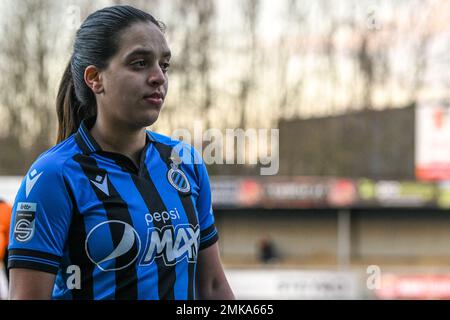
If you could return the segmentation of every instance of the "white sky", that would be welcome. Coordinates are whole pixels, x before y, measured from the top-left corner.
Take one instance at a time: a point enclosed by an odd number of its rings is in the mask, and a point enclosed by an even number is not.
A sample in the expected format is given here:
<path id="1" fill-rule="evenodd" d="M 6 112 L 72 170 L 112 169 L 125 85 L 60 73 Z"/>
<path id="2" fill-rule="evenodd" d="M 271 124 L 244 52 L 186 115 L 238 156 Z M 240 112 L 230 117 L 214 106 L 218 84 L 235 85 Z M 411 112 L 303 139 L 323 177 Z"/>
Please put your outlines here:
<path id="1" fill-rule="evenodd" d="M 270 116 L 275 114 L 270 106 L 276 99 L 277 92 L 270 83 L 274 74 L 279 35 L 290 36 L 298 42 L 299 37 L 307 37 L 311 43 L 320 44 L 319 31 L 330 22 L 329 17 L 322 17 L 317 1 L 312 0 L 297 2 L 309 23 L 301 30 L 287 28 L 289 22 L 286 17 L 286 5 L 289 0 L 260 0 L 261 5 L 258 29 L 258 41 L 267 48 L 273 48 L 274 61 L 268 60 L 272 64 L 264 67 L 259 79 L 263 86 L 260 90 L 265 93 L 256 97 L 254 102 L 260 110 Z M 387 22 L 406 20 L 402 23 L 407 27 L 399 39 L 394 39 L 396 43 L 392 52 L 395 62 L 392 66 L 394 71 L 407 74 L 412 63 L 408 57 L 408 49 L 404 42 L 414 35 L 414 21 L 407 21 L 407 16 L 398 13 L 421 8 L 417 5 L 425 2 L 417 0 L 398 0 L 394 2 L 387 0 L 374 1 L 370 0 L 354 1 L 327 1 L 325 6 L 334 16 L 342 17 L 353 15 L 358 28 L 367 29 L 368 18 L 374 16 L 377 26 L 383 31 Z M 345 59 L 345 53 L 354 35 L 343 30 L 337 39 L 339 55 L 337 58 L 339 74 L 341 78 L 340 88 L 326 88 L 321 73 L 314 71 L 326 63 L 313 50 L 308 53 L 309 47 L 299 47 L 302 51 L 306 50 L 307 55 L 302 55 L 296 49 L 291 52 L 293 58 L 289 62 L 289 79 L 298 78 L 300 70 L 307 79 L 304 84 L 305 91 L 303 104 L 305 114 L 319 114 L 327 104 L 326 100 L 319 100 L 329 95 L 335 95 L 338 102 L 345 104 L 350 100 L 348 86 L 345 90 L 344 82 L 352 83 L 352 66 Z M 248 46 L 242 14 L 242 0 L 216 0 L 218 16 L 216 20 L 217 42 L 224 46 L 221 52 L 222 57 L 212 76 L 222 92 L 234 95 L 238 90 L 239 69 L 246 70 L 247 61 L 236 58 L 236 49 Z M 426 77 L 429 84 L 434 88 L 449 82 L 440 70 L 450 63 L 444 54 L 448 48 L 448 34 L 433 42 L 430 51 L 431 62 Z M 161 0 L 161 9 L 153 14 L 162 20 L 169 20 L 171 13 L 167 0 Z M 61 73 L 68 57 L 59 56 L 52 66 L 55 77 Z M 61 6 L 68 8 L 71 4 L 80 5 L 88 0 L 59 1 L 53 0 Z M 74 36 L 75 28 L 61 29 L 61 39 L 67 39 Z M 110 4 L 109 0 L 98 0 L 92 3 L 95 10 Z M 4 1 L 0 1 L 0 17 L 8 12 Z M 401 87 L 394 91 L 394 100 L 401 102 Z M 72 20 L 63 11 L 61 16 L 54 19 Z M 227 99 L 224 95 L 221 104 L 227 104 Z M 386 95 L 381 92 L 377 96 L 382 99 Z M 223 113 L 218 107 L 218 117 Z M 405 9 L 393 11 L 393 7 Z"/>

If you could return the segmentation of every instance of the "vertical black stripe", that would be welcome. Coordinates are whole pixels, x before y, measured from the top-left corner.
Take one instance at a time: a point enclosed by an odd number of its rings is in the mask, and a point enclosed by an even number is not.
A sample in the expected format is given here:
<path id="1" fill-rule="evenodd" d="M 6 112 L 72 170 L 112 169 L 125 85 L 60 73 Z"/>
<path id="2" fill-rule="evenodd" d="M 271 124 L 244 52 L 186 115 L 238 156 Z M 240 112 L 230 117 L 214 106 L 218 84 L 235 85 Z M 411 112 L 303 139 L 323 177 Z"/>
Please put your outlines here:
<path id="1" fill-rule="evenodd" d="M 93 273 L 95 265 L 89 260 L 85 251 L 85 242 L 87 234 L 86 233 L 83 217 L 75 206 L 73 213 L 72 223 L 71 224 L 68 237 L 68 248 L 71 264 L 78 266 L 81 271 L 81 278 L 80 289 L 75 289 L 71 290 L 73 300 L 94 300 L 93 277 Z"/>
<path id="2" fill-rule="evenodd" d="M 195 164 L 193 164 L 195 176 L 199 179 L 200 179 L 199 174 L 198 168 L 198 164 L 196 163 L 195 162 L 195 156 L 193 160 L 194 161 L 193 163 Z"/>
<path id="3" fill-rule="evenodd" d="M 83 152 L 85 154 L 89 154 L 91 151 L 81 136 L 81 133 L 79 132 L 78 131 L 75 135 L 75 140 L 78 146 Z"/>
<path id="4" fill-rule="evenodd" d="M 162 200 L 162 199 L 158 191 L 151 178 L 147 168 L 144 162 L 141 162 L 140 172 L 144 176 L 141 178 L 133 174 L 131 175 L 134 183 L 143 198 L 147 208 L 150 213 L 168 211 Z M 158 291 L 160 300 L 175 300 L 174 289 L 176 278 L 176 272 L 175 265 L 171 266 L 166 266 L 163 257 L 159 257 L 155 259 L 157 265 L 158 275 Z M 153 220 L 154 228 L 158 228 L 161 230 L 166 225 L 171 225 L 172 223 L 170 217 L 166 222 Z M 142 151 L 146 153 L 146 150 Z"/>
<path id="5" fill-rule="evenodd" d="M 92 185 L 92 187 L 98 198 L 102 202 L 106 212 L 108 220 L 115 220 L 122 221 L 133 227 L 131 216 L 128 210 L 128 206 L 108 179 L 107 184 L 109 192 L 109 196 L 98 188 Z M 126 300 L 136 300 L 138 297 L 137 272 L 135 263 L 131 263 L 128 267 L 115 271 L 115 280 L 116 284 L 115 293 L 115 299 Z M 94 181 L 98 174 L 105 178 L 107 172 L 103 169 L 98 167 L 95 159 L 84 155 L 75 155 L 74 160 L 79 163 L 87 178 Z M 136 257 L 138 248 L 135 241 L 131 250 L 116 259 L 116 266 L 125 266 Z M 117 247 L 121 240 L 123 233 L 123 226 L 116 224 L 109 224 L 114 247 Z"/>
<path id="6" fill-rule="evenodd" d="M 197 225 L 199 229 L 198 221 L 193 205 L 190 195 L 183 195 L 179 193 L 184 209 L 187 214 L 189 224 L 195 228 Z M 188 299 L 193 300 L 195 295 L 194 294 L 195 269 L 195 263 L 189 263 L 188 266 Z M 195 251 L 195 255 L 199 254 Z"/>
<path id="7" fill-rule="evenodd" d="M 184 209 L 187 215 L 188 223 L 194 227 L 194 229 L 197 225 L 199 229 L 198 218 L 196 214 L 194 206 L 191 199 L 190 195 L 181 193 L 179 190 L 178 194 Z M 173 148 L 169 146 L 156 142 L 155 146 L 160 154 L 162 159 L 166 164 L 169 170 L 171 168 L 170 164 L 172 163 L 170 159 L 171 153 Z M 195 263 L 188 263 L 188 299 L 193 300 L 195 295 L 194 294 L 195 268 Z M 195 255 L 199 254 L 196 251 Z"/>
<path id="8" fill-rule="evenodd" d="M 84 245 L 87 237 L 83 216 L 79 212 L 75 198 L 69 186 L 65 181 L 66 186 L 73 205 L 73 214 L 68 236 L 68 250 L 70 259 L 70 263 L 79 267 L 81 271 L 81 278 L 80 289 L 74 289 L 71 291 L 73 300 L 94 300 L 93 279 L 93 274 L 94 266 L 87 256 Z"/>

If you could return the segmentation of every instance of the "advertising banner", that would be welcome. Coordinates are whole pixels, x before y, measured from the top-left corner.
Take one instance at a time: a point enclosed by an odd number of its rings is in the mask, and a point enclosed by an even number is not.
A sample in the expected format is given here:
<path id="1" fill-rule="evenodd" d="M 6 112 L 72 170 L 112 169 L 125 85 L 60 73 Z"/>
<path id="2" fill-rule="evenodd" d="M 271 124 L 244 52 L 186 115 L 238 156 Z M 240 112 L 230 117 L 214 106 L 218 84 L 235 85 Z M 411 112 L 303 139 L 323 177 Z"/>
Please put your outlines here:
<path id="1" fill-rule="evenodd" d="M 258 270 L 227 270 L 226 273 L 230 285 L 233 289 L 237 299 L 281 299 L 285 300 L 292 299 L 337 299 L 341 300 L 350 299 L 360 299 L 360 294 L 359 283 L 360 279 L 357 273 L 350 272 L 316 271 L 278 270 Z"/>
<path id="2" fill-rule="evenodd" d="M 450 275 L 446 274 L 442 275 L 401 275 L 387 274 L 382 276 L 381 281 L 381 288 L 375 291 L 376 297 L 380 299 L 450 299 Z"/>
<path id="3" fill-rule="evenodd" d="M 417 105 L 416 111 L 415 148 L 415 160 L 416 178 L 419 180 L 433 181 L 440 180 L 450 180 L 450 107 L 448 103 L 426 103 Z"/>

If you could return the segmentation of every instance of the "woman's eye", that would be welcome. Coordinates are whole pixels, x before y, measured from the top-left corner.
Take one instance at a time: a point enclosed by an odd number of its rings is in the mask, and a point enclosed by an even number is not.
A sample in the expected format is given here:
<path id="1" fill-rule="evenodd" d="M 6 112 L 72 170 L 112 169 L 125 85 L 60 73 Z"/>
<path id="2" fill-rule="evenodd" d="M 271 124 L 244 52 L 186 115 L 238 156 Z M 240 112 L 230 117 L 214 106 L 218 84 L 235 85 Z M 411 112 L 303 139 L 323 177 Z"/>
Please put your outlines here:
<path id="1" fill-rule="evenodd" d="M 146 62 L 143 60 L 138 60 L 140 61 L 136 61 L 132 63 L 133 66 L 140 67 L 144 67 L 146 66 Z"/>
<path id="2" fill-rule="evenodd" d="M 170 63 L 163 63 L 161 67 L 164 72 L 167 72 L 170 66 Z"/>

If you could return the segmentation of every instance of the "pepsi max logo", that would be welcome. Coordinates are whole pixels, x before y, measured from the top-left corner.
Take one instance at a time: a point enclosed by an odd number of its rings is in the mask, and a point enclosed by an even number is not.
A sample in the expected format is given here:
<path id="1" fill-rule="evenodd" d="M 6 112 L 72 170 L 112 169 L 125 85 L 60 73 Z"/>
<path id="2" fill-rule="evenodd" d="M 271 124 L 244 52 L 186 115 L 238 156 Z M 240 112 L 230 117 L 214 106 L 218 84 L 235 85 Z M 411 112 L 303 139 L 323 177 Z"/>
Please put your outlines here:
<path id="1" fill-rule="evenodd" d="M 99 223 L 87 235 L 85 243 L 85 250 L 88 257 L 101 271 L 113 271 L 125 269 L 131 265 L 138 257 L 141 247 L 141 242 L 138 234 L 132 226 L 122 221 L 114 220 Z M 111 234 L 116 238 L 112 241 L 106 241 L 106 239 L 111 238 Z"/>

